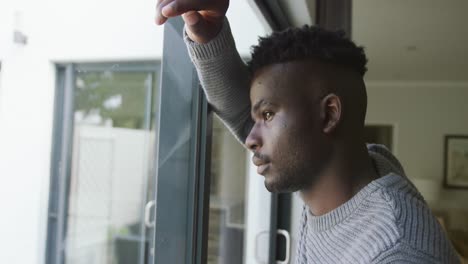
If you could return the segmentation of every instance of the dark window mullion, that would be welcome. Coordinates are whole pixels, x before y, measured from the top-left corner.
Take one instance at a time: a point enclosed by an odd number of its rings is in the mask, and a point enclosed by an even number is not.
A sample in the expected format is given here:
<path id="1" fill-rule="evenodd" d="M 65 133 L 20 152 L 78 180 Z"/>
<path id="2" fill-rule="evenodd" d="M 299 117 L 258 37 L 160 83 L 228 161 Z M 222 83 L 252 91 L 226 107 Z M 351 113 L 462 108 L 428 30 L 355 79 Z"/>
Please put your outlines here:
<path id="1" fill-rule="evenodd" d="M 208 198 L 209 194 L 206 190 L 206 181 L 207 151 L 210 147 L 206 139 L 209 121 L 208 117 L 206 100 L 200 89 L 196 71 L 188 55 L 186 47 L 182 37 L 183 22 L 181 18 L 175 18 L 168 21 L 165 26 L 162 69 L 159 120 L 158 155 L 158 165 L 156 185 L 156 215 L 154 263 L 203 263 L 206 245 L 207 230 Z"/>
<path id="2" fill-rule="evenodd" d="M 199 88 L 199 96 L 201 97 L 199 126 L 200 136 L 198 152 L 199 154 L 198 165 L 199 163 L 196 191 L 197 189 L 197 194 L 195 195 L 196 211 L 196 221 L 195 252 L 195 257 L 192 263 L 203 264 L 207 262 L 207 252 L 209 229 L 209 215 L 210 207 L 209 203 L 210 195 L 210 180 L 212 133 L 212 120 L 213 116 L 201 87 Z"/>

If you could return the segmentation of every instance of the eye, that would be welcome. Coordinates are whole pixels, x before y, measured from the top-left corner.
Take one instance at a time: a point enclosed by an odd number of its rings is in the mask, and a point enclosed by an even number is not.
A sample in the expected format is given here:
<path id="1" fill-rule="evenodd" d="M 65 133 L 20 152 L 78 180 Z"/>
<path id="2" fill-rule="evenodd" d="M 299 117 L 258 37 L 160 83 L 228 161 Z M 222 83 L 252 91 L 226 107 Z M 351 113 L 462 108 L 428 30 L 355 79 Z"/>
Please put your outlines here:
<path id="1" fill-rule="evenodd" d="M 264 122 L 265 121 L 270 121 L 273 117 L 274 113 L 269 111 L 265 111 L 265 113 L 264 111 L 262 115 L 263 115 Z"/>

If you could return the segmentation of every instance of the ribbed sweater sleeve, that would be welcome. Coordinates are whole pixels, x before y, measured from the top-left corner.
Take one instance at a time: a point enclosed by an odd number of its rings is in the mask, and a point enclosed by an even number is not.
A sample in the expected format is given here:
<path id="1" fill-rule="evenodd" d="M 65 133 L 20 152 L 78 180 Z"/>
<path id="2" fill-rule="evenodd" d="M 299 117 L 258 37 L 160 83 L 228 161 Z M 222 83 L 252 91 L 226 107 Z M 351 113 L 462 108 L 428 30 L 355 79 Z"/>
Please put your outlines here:
<path id="1" fill-rule="evenodd" d="M 192 61 L 196 67 L 199 78 L 208 100 L 214 111 L 221 119 L 238 140 L 244 143 L 253 123 L 250 116 L 250 107 L 249 90 L 250 76 L 247 68 L 236 49 L 235 44 L 227 18 L 225 19 L 220 33 L 212 40 L 205 44 L 200 44 L 192 41 L 187 35 L 184 29 L 184 39 Z"/>

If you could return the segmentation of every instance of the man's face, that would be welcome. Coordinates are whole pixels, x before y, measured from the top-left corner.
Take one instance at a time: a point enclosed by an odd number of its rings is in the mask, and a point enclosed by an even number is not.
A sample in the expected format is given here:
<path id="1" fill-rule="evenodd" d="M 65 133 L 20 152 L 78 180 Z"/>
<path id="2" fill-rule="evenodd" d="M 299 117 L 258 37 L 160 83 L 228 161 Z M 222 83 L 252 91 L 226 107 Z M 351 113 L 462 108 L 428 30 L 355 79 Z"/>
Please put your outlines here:
<path id="1" fill-rule="evenodd" d="M 320 116 L 320 100 L 323 96 L 318 78 L 313 76 L 311 69 L 305 62 L 291 62 L 282 64 L 276 64 L 265 67 L 256 72 L 252 81 L 250 95 L 254 125 L 245 142 L 246 146 L 254 152 L 253 163 L 258 166 L 257 172 L 265 176 L 265 187 L 272 192 L 289 192 L 307 189 L 322 169 L 330 154 L 326 136 L 322 132 L 323 125 Z"/>

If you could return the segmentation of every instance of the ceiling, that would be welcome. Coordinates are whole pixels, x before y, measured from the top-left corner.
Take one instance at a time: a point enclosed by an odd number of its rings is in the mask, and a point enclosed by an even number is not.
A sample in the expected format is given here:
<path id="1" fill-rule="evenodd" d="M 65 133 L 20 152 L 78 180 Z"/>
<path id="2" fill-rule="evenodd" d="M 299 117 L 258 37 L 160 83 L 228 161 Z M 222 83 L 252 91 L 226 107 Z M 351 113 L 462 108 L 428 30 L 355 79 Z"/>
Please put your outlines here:
<path id="1" fill-rule="evenodd" d="M 353 4 L 352 25 L 352 36 L 357 43 L 364 46 L 369 59 L 369 71 L 366 79 L 375 80 L 429 81 L 468 82 L 468 0 L 354 0 Z"/>
<path id="2" fill-rule="evenodd" d="M 413 81 L 468 82 L 468 0 L 354 0 L 352 14 L 352 37 L 357 44 L 365 47 L 369 61 L 366 79 L 374 81 Z M 300 0 L 288 1 L 278 0 L 285 14 L 292 25 L 301 25 L 313 21 L 315 0 Z"/>

